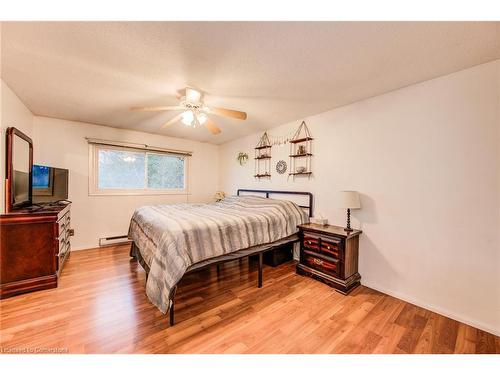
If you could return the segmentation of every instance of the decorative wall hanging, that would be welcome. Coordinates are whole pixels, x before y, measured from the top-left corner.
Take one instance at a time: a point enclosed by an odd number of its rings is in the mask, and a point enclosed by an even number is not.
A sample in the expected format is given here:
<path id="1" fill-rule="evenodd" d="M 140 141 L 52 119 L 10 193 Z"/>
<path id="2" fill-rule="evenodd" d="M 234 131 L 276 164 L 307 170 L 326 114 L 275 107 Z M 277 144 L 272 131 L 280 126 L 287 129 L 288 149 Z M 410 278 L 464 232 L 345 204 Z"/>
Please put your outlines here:
<path id="1" fill-rule="evenodd" d="M 292 131 L 287 134 L 283 134 L 277 135 L 268 134 L 269 142 L 270 140 L 270 145 L 273 146 L 281 147 L 287 144 L 293 137 L 296 131 Z"/>
<path id="2" fill-rule="evenodd" d="M 271 178 L 270 170 L 271 172 L 271 144 L 267 132 L 265 132 L 260 139 L 259 142 L 255 148 L 255 172 L 254 177 L 259 179 L 262 178 Z"/>
<path id="3" fill-rule="evenodd" d="M 280 147 L 283 146 L 288 143 L 293 136 L 293 133 L 289 133 L 291 134 L 283 135 L 276 135 L 278 136 L 269 135 L 270 142 L 272 146 L 276 146 Z"/>
<path id="4" fill-rule="evenodd" d="M 312 147 L 312 137 L 304 120 L 299 127 L 293 136 L 289 141 L 290 145 L 290 171 L 289 176 L 292 176 L 293 180 L 297 176 L 307 176 L 309 179 L 312 174 L 311 167 Z"/>
<path id="5" fill-rule="evenodd" d="M 276 165 L 276 171 L 280 174 L 282 174 L 286 172 L 287 168 L 287 164 L 284 160 L 280 160 Z"/>
<path id="6" fill-rule="evenodd" d="M 241 152 L 239 152 L 237 156 L 237 160 L 241 166 L 242 166 L 247 163 L 248 159 L 249 158 L 247 153 Z"/>

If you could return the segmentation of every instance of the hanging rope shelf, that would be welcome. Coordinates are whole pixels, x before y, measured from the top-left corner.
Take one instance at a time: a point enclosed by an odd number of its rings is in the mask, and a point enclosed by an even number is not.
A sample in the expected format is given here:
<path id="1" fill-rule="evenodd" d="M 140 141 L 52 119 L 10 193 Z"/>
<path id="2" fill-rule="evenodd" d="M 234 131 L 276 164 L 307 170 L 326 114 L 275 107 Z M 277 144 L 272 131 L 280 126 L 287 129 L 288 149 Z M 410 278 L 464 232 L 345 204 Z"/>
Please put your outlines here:
<path id="1" fill-rule="evenodd" d="M 266 131 L 260 139 L 259 142 L 255 148 L 255 158 L 254 156 L 255 163 L 255 170 L 254 177 L 258 179 L 271 177 L 270 170 L 271 172 L 271 152 L 272 146 L 268 135 Z"/>
<path id="2" fill-rule="evenodd" d="M 312 174 L 311 168 L 312 144 L 313 138 L 304 120 L 299 127 L 293 136 L 289 141 L 290 145 L 290 169 L 289 178 L 291 175 L 294 180 L 296 176 L 304 176 L 310 178 Z"/>

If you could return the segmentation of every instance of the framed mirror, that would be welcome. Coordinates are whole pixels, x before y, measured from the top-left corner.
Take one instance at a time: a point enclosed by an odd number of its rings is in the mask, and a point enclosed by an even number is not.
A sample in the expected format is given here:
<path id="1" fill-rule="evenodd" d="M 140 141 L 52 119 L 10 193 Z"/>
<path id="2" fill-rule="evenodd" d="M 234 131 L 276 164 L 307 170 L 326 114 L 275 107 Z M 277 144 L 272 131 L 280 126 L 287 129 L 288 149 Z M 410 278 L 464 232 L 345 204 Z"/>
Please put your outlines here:
<path id="1" fill-rule="evenodd" d="M 6 180 L 5 185 L 6 213 L 15 209 L 32 205 L 32 178 L 33 156 L 33 144 L 31 138 L 15 128 L 9 127 L 6 132 Z"/>

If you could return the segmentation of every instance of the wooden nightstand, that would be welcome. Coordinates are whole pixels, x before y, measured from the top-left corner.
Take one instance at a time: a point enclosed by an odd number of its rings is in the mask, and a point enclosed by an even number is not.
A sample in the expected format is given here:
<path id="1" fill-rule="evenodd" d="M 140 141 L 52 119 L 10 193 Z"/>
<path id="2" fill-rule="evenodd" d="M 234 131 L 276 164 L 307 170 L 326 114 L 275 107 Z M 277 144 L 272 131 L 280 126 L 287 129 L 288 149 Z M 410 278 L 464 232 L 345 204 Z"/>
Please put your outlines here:
<path id="1" fill-rule="evenodd" d="M 346 294 L 359 285 L 361 277 L 358 271 L 358 250 L 360 230 L 354 230 L 351 232 L 347 232 L 341 227 L 329 225 L 308 224 L 298 225 L 300 240 L 300 259 L 297 268 L 297 273 L 301 275 L 310 276 L 331 286 L 341 293 Z"/>

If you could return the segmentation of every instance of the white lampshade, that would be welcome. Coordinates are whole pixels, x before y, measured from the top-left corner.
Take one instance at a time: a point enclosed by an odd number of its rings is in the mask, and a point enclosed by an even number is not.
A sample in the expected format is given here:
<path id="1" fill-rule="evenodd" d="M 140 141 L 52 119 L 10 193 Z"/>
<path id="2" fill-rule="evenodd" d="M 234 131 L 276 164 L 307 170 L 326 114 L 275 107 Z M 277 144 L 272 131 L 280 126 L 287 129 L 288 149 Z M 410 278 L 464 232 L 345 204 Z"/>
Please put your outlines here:
<path id="1" fill-rule="evenodd" d="M 352 209 L 357 209 L 361 208 L 359 194 L 357 191 L 340 191 L 338 195 L 339 208 Z"/>

